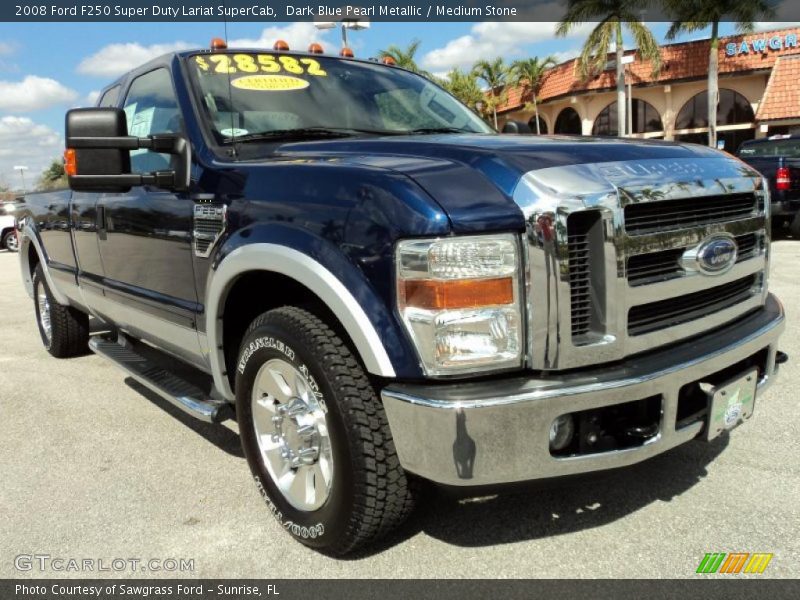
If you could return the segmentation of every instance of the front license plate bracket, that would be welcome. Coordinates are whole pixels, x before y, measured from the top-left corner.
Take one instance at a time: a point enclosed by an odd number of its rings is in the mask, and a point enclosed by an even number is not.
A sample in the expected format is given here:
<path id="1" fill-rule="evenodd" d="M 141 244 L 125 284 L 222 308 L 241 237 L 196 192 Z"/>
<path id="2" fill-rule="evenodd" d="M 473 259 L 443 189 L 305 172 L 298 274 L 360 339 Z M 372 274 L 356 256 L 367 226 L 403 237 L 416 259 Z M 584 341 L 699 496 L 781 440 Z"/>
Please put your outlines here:
<path id="1" fill-rule="evenodd" d="M 706 441 L 712 440 L 724 432 L 734 428 L 753 415 L 758 377 L 758 368 L 750 371 L 713 388 L 708 393 L 710 397 L 706 433 Z"/>

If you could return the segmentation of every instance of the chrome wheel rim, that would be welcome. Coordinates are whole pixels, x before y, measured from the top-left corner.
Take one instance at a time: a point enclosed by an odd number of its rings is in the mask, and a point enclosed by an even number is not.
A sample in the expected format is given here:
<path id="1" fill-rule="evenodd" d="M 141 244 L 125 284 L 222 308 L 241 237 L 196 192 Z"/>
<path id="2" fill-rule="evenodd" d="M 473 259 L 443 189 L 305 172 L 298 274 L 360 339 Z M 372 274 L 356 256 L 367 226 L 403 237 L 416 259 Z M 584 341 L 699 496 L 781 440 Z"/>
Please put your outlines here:
<path id="1" fill-rule="evenodd" d="M 42 284 L 40 284 L 37 296 L 37 300 L 39 315 L 39 323 L 48 344 L 49 343 L 52 335 L 52 329 L 51 314 L 49 300 Z"/>
<path id="2" fill-rule="evenodd" d="M 16 234 L 11 234 L 6 241 L 6 246 L 9 251 L 14 252 L 18 251 L 18 245 L 19 247 L 18 239 Z"/>
<path id="3" fill-rule="evenodd" d="M 287 361 L 280 359 L 273 359 L 266 362 L 259 370 L 255 379 L 251 401 L 251 407 L 255 434 L 262 461 L 273 482 L 287 501 L 297 510 L 310 511 L 319 509 L 329 497 L 333 481 L 333 455 L 326 420 L 324 404 L 313 390 L 308 377 Z"/>

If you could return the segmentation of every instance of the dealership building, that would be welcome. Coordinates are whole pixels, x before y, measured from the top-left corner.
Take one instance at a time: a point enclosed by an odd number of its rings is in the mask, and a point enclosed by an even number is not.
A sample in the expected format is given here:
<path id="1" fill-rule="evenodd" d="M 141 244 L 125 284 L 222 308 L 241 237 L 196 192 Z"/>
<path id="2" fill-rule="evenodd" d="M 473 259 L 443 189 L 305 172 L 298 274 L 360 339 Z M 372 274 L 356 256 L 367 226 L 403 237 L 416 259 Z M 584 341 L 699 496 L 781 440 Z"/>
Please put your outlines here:
<path id="1" fill-rule="evenodd" d="M 800 130 L 800 27 L 780 30 L 721 38 L 719 46 L 719 105 L 717 113 L 719 145 L 733 152 L 742 141 Z M 625 53 L 634 59 L 626 65 L 626 82 L 632 85 L 632 128 L 634 137 L 707 143 L 707 85 L 709 40 L 661 46 L 661 71 L 654 77 L 651 62 L 638 59 L 634 50 Z M 615 135 L 617 131 L 615 57 L 611 55 L 605 71 L 588 79 L 582 79 L 577 58 L 554 67 L 545 75 L 538 97 L 541 133 L 596 135 Z M 507 102 L 497 110 L 500 125 L 507 120 L 525 121 L 536 131 L 531 93 L 523 87 L 507 89 Z"/>

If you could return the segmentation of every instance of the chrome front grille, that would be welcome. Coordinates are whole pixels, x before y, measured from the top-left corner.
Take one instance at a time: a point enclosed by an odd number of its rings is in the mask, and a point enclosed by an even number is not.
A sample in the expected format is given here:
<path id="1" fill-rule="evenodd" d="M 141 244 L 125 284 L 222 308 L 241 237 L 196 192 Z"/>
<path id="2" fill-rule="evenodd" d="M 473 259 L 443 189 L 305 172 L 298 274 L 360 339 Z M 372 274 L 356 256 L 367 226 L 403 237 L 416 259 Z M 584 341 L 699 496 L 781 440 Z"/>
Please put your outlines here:
<path id="1" fill-rule="evenodd" d="M 630 235 L 644 235 L 653 233 L 698 227 L 749 218 L 757 215 L 759 211 L 759 203 L 756 195 L 751 193 L 723 195 L 703 198 L 702 203 L 693 198 L 684 198 L 632 204 L 624 207 L 625 231 Z"/>
<path id="2" fill-rule="evenodd" d="M 636 254 L 628 257 L 626 270 L 628 283 L 632 287 L 642 285 L 646 285 L 685 276 L 686 272 L 679 261 L 688 248 L 681 247 L 644 254 Z M 756 257 L 760 252 L 762 235 L 755 233 L 742 234 L 734 237 L 738 246 L 737 263 Z"/>
<path id="3" fill-rule="evenodd" d="M 710 331 L 739 318 L 763 305 L 766 299 L 766 278 L 769 244 L 767 192 L 759 175 L 714 152 L 712 157 L 698 159 L 652 160 L 545 168 L 529 173 L 514 195 L 528 222 L 527 247 L 527 299 L 529 363 L 533 369 L 562 370 L 616 361 Z M 709 274 L 694 257 L 711 238 L 734 238 L 738 249 L 736 262 L 721 273 Z"/>
<path id="4" fill-rule="evenodd" d="M 697 320 L 744 302 L 753 297 L 754 290 L 761 283 L 758 275 L 750 275 L 730 283 L 714 287 L 690 294 L 639 305 L 630 309 L 628 316 L 628 335 L 637 336 Z"/>

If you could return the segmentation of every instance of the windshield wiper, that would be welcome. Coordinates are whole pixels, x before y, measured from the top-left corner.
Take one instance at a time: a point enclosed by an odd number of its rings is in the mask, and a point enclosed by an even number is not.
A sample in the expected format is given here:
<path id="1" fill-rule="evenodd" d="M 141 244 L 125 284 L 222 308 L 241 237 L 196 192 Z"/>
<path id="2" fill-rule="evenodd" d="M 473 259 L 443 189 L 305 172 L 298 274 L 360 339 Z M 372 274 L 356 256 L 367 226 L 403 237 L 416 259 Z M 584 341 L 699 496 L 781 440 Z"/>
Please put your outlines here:
<path id="1" fill-rule="evenodd" d="M 230 136 L 225 138 L 226 142 L 238 142 L 282 140 L 325 139 L 349 137 L 363 134 L 376 135 L 385 135 L 389 132 L 374 130 L 350 128 L 322 127 L 317 126 L 311 127 L 275 130 L 245 134 L 240 136 Z"/>
<path id="2" fill-rule="evenodd" d="M 449 133 L 475 133 L 463 129 L 452 127 L 428 127 L 424 128 L 419 128 L 411 130 L 405 132 L 405 134 L 411 135 L 416 134 L 426 134 Z"/>

